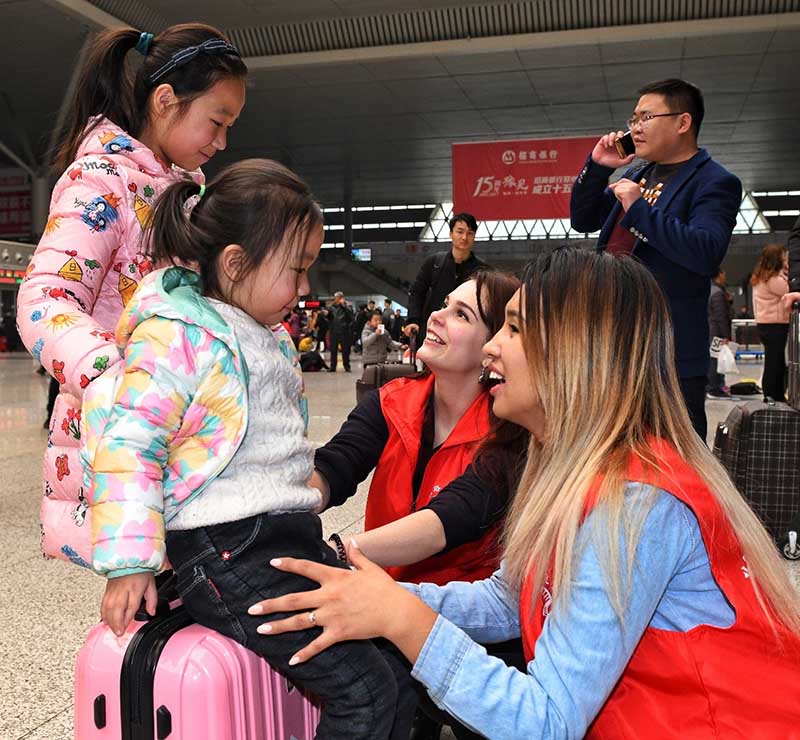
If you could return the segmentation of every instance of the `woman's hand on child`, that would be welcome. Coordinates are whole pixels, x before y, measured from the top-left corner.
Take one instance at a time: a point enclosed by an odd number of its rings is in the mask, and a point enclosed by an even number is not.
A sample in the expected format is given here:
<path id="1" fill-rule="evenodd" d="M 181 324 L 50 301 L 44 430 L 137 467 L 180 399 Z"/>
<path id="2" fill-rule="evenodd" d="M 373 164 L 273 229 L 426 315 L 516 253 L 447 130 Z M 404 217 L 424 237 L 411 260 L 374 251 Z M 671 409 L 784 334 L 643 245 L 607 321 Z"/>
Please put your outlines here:
<path id="1" fill-rule="evenodd" d="M 261 634 L 272 635 L 321 627 L 323 633 L 292 657 L 290 665 L 306 661 L 332 645 L 343 641 L 384 637 L 395 643 L 411 662 L 415 661 L 436 619 L 436 613 L 397 583 L 383 570 L 369 560 L 351 539 L 348 549 L 352 570 L 336 568 L 305 560 L 282 558 L 270 561 L 271 566 L 283 571 L 290 572 L 320 583 L 320 588 L 262 601 L 249 608 L 249 615 L 264 615 L 285 612 L 298 612 L 292 616 L 263 624 L 257 629 Z"/>
<path id="2" fill-rule="evenodd" d="M 118 637 L 122 635 L 138 610 L 144 596 L 146 610 L 151 616 L 155 615 L 158 598 L 154 573 L 149 572 L 127 575 L 108 579 L 105 592 L 101 604 L 101 618 Z"/>

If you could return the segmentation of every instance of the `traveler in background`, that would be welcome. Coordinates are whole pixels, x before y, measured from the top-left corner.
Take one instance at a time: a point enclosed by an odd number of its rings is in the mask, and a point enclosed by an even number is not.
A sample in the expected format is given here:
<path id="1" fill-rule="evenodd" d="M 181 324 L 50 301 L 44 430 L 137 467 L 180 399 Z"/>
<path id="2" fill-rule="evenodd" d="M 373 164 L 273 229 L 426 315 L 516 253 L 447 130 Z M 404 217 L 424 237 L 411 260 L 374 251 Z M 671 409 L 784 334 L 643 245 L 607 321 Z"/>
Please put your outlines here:
<path id="1" fill-rule="evenodd" d="M 753 291 L 754 313 L 760 340 L 764 347 L 764 368 L 762 378 L 762 387 L 765 398 L 770 398 L 776 401 L 785 401 L 786 377 L 785 351 L 788 334 L 789 313 L 782 300 L 789 290 L 788 277 L 787 249 L 782 245 L 774 244 L 765 246 L 751 277 Z"/>
<path id="2" fill-rule="evenodd" d="M 722 339 L 726 344 L 731 338 L 731 325 L 730 304 L 726 291 L 726 273 L 721 268 L 712 280 L 708 304 L 709 335 L 712 340 L 716 337 Z M 717 372 L 717 357 L 710 356 L 708 376 L 707 397 L 712 399 L 729 398 L 730 394 L 724 389 L 725 377 Z"/>
<path id="3" fill-rule="evenodd" d="M 338 360 L 338 349 L 341 344 L 343 366 L 346 372 L 351 372 L 350 363 L 350 354 L 353 341 L 354 313 L 352 308 L 346 303 L 343 292 L 337 291 L 334 295 L 334 303 L 329 307 L 330 325 L 330 339 L 331 343 L 330 350 L 330 372 L 336 372 Z"/>
<path id="4" fill-rule="evenodd" d="M 392 322 L 393 312 L 391 307 L 392 303 L 391 299 L 387 298 L 384 301 L 384 307 L 382 313 L 382 322 L 386 330 L 386 331 L 390 331 Z"/>
<path id="5" fill-rule="evenodd" d="M 400 309 L 396 309 L 394 316 L 393 316 L 390 333 L 393 340 L 399 341 L 404 332 L 403 331 L 405 324 L 405 319 L 401 314 Z"/>
<path id="6" fill-rule="evenodd" d="M 63 171 L 53 190 L 48 221 L 17 297 L 19 324 L 25 346 L 60 384 L 60 394 L 55 403 L 45 457 L 41 527 L 43 553 L 90 568 L 92 524 L 86 517 L 79 448 L 80 403 L 86 387 L 121 359 L 114 336 L 118 319 L 144 276 L 154 267 L 142 243 L 157 196 L 171 183 L 190 177 L 200 184 L 205 179 L 199 168 L 226 147 L 229 128 L 236 121 L 244 105 L 246 68 L 238 52 L 216 28 L 191 22 L 170 27 L 155 36 L 129 29 L 106 29 L 91 42 L 83 62 L 57 164 Z M 135 73 L 128 73 L 135 56 Z M 204 53 L 185 53 L 199 47 Z"/>
<path id="7" fill-rule="evenodd" d="M 315 337 L 317 341 L 317 351 L 321 352 L 325 350 L 329 342 L 328 338 L 330 323 L 328 310 L 323 304 L 318 311 L 315 323 Z"/>
<path id="8" fill-rule="evenodd" d="M 382 313 L 376 310 L 365 325 L 361 337 L 363 367 L 386 362 L 389 350 L 404 350 L 407 346 L 391 339 L 389 332 L 382 321 Z"/>
<path id="9" fill-rule="evenodd" d="M 617 168 L 631 164 L 634 156 L 620 157 L 614 145 L 624 132 L 610 132 L 599 139 L 573 187 L 570 208 L 571 228 L 586 233 L 601 230 L 597 248 L 615 254 L 633 254 L 651 271 L 667 297 L 673 319 L 675 361 L 683 397 L 694 426 L 701 438 L 706 440 L 705 390 L 708 372 L 709 346 L 707 313 L 710 279 L 716 274 L 727 250 L 738 212 L 742 192 L 740 180 L 711 159 L 707 151 L 698 148 L 697 140 L 704 114 L 702 91 L 684 80 L 670 79 L 649 84 L 639 90 L 639 100 L 629 122 L 636 148 L 635 155 L 647 162 L 632 168 L 613 184 L 608 180 Z"/>
<path id="10" fill-rule="evenodd" d="M 522 289 L 508 304 L 505 325 L 484 349 L 498 382 L 492 389 L 495 414 L 524 425 L 533 437 L 527 464 L 507 518 L 503 565 L 491 578 L 473 583 L 398 585 L 351 545 L 352 571 L 287 558 L 272 561 L 272 566 L 320 582 L 323 587 L 259 603 L 249 612 L 267 615 L 273 635 L 306 627 L 310 611 L 324 632 L 295 656 L 301 662 L 339 641 L 381 636 L 397 644 L 437 704 L 492 740 L 532 738 L 642 739 L 725 738 L 783 740 L 796 736 L 800 721 L 800 598 L 773 542 L 717 460 L 693 430 L 674 370 L 669 307 L 653 276 L 636 261 L 573 248 L 540 257 L 526 269 Z M 522 634 L 527 660 L 526 673 L 502 665 L 474 641 L 502 640 Z"/>
<path id="11" fill-rule="evenodd" d="M 354 328 L 354 349 L 357 353 L 362 351 L 361 344 L 361 334 L 363 329 L 373 312 L 373 311 L 368 310 L 367 305 L 362 303 L 358 307 L 355 317 Z"/>
<path id="12" fill-rule="evenodd" d="M 299 345 L 301 330 L 301 318 L 296 307 L 284 318 L 287 325 L 287 330 L 296 349 L 298 349 Z"/>
<path id="13" fill-rule="evenodd" d="M 464 282 L 479 268 L 486 265 L 472 251 L 478 225 L 476 219 L 470 213 L 461 213 L 453 216 L 449 223 L 452 246 L 450 252 L 438 252 L 428 257 L 423 263 L 409 292 L 409 305 L 407 321 L 404 331 L 406 336 L 427 326 L 428 316 L 442 306 L 447 295 Z M 418 340 L 420 347 L 424 337 L 424 330 Z"/>

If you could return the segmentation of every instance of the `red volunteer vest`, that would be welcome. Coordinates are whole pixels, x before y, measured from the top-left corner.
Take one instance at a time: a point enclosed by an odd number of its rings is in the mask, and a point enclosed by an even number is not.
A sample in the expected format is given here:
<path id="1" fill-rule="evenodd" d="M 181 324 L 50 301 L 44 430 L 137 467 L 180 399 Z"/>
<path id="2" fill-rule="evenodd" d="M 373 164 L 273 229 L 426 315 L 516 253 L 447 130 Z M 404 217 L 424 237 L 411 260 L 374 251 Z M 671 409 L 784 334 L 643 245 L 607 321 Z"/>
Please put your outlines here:
<path id="1" fill-rule="evenodd" d="M 488 393 L 482 393 L 466 411 L 449 436 L 431 458 L 426 468 L 415 504 L 413 497 L 413 477 L 418 457 L 426 406 L 434 385 L 433 375 L 426 378 L 400 378 L 381 387 L 380 393 L 382 409 L 389 431 L 389 437 L 374 473 L 366 504 L 365 529 L 370 530 L 397 520 L 428 504 L 446 485 L 463 473 L 471 461 L 480 443 L 490 430 Z M 500 554 L 497 539 L 499 525 L 495 525 L 476 542 L 467 543 L 443 555 L 432 557 L 412 565 L 386 568 L 396 580 L 416 583 L 429 582 L 442 585 L 451 581 L 475 581 L 489 576 L 498 566 Z"/>
<path id="2" fill-rule="evenodd" d="M 779 646 L 756 599 L 742 553 L 731 526 L 708 487 L 668 442 L 656 442 L 652 447 L 668 472 L 663 474 L 643 470 L 639 459 L 630 462 L 627 479 L 663 488 L 689 506 L 697 517 L 714 578 L 736 612 L 736 621 L 729 629 L 702 625 L 684 633 L 647 628 L 614 689 L 585 735 L 592 740 L 678 740 L 696 740 L 712 738 L 745 738 L 749 740 L 791 740 L 800 738 L 800 638 L 779 627 L 783 640 Z M 519 605 L 526 658 L 531 660 L 553 596 L 546 587 L 538 596 L 532 612 L 532 583 L 524 582 Z"/>

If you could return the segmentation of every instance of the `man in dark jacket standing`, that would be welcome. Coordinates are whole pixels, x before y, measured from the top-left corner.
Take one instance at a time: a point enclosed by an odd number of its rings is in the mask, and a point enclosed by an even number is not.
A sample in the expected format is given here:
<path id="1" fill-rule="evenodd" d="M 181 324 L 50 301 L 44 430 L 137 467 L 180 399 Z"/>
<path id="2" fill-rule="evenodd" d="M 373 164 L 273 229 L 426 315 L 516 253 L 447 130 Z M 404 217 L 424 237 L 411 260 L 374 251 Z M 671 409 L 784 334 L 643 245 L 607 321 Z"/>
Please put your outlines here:
<path id="1" fill-rule="evenodd" d="M 342 352 L 342 361 L 346 372 L 350 372 L 350 352 L 353 341 L 354 312 L 345 301 L 344 294 L 338 290 L 334 295 L 334 303 L 329 307 L 330 322 L 331 350 L 330 372 L 336 372 L 338 355 L 338 345 L 341 344 Z"/>
<path id="2" fill-rule="evenodd" d="M 432 254 L 424 261 L 409 292 L 409 306 L 407 322 L 403 332 L 408 336 L 414 331 L 419 331 L 419 343 L 424 339 L 428 318 L 432 312 L 441 308 L 447 295 L 459 285 L 468 280 L 475 271 L 486 264 L 474 255 L 472 251 L 477 229 L 477 220 L 470 213 L 460 213 L 453 216 L 449 223 L 452 246 L 451 251 Z"/>
<path id="3" fill-rule="evenodd" d="M 671 79 L 650 84 L 639 90 L 640 97 L 629 123 L 636 149 L 635 154 L 647 163 L 631 168 L 616 183 L 608 184 L 613 170 L 631 163 L 635 155 L 620 157 L 614 145 L 624 132 L 610 132 L 598 141 L 573 187 L 570 208 L 571 228 L 586 233 L 601 229 L 597 248 L 619 255 L 634 254 L 653 274 L 665 294 L 671 313 L 675 338 L 675 361 L 682 392 L 694 429 L 706 441 L 705 390 L 709 361 L 707 307 L 711 280 L 725 256 L 736 220 L 742 192 L 740 180 L 711 159 L 706 151 L 697 147 L 697 138 L 704 113 L 703 95 L 697 87 L 681 80 Z"/>
<path id="4" fill-rule="evenodd" d="M 730 306 L 725 288 L 726 276 L 724 270 L 720 269 L 712 281 L 708 305 L 708 314 L 709 334 L 713 343 L 714 338 L 719 338 L 726 344 L 731 338 L 731 323 Z M 717 360 L 716 356 L 711 356 L 708 375 L 708 385 L 707 396 L 712 399 L 729 398 L 730 394 L 723 389 L 725 377 L 717 372 Z"/>

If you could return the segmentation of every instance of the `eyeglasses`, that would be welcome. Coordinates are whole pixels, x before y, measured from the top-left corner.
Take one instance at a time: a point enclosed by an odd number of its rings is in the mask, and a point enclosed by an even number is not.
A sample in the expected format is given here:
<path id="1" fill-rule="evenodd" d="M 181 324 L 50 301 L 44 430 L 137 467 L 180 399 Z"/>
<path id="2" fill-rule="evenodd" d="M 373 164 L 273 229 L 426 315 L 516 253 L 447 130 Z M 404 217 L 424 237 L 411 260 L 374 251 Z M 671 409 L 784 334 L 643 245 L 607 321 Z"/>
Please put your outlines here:
<path id="1" fill-rule="evenodd" d="M 663 113 L 657 114 L 647 113 L 639 117 L 634 116 L 628 119 L 627 122 L 629 129 L 632 129 L 639 124 L 643 125 L 651 120 L 651 119 L 661 117 L 669 117 L 681 115 L 685 112 L 671 112 L 667 113 Z"/>

